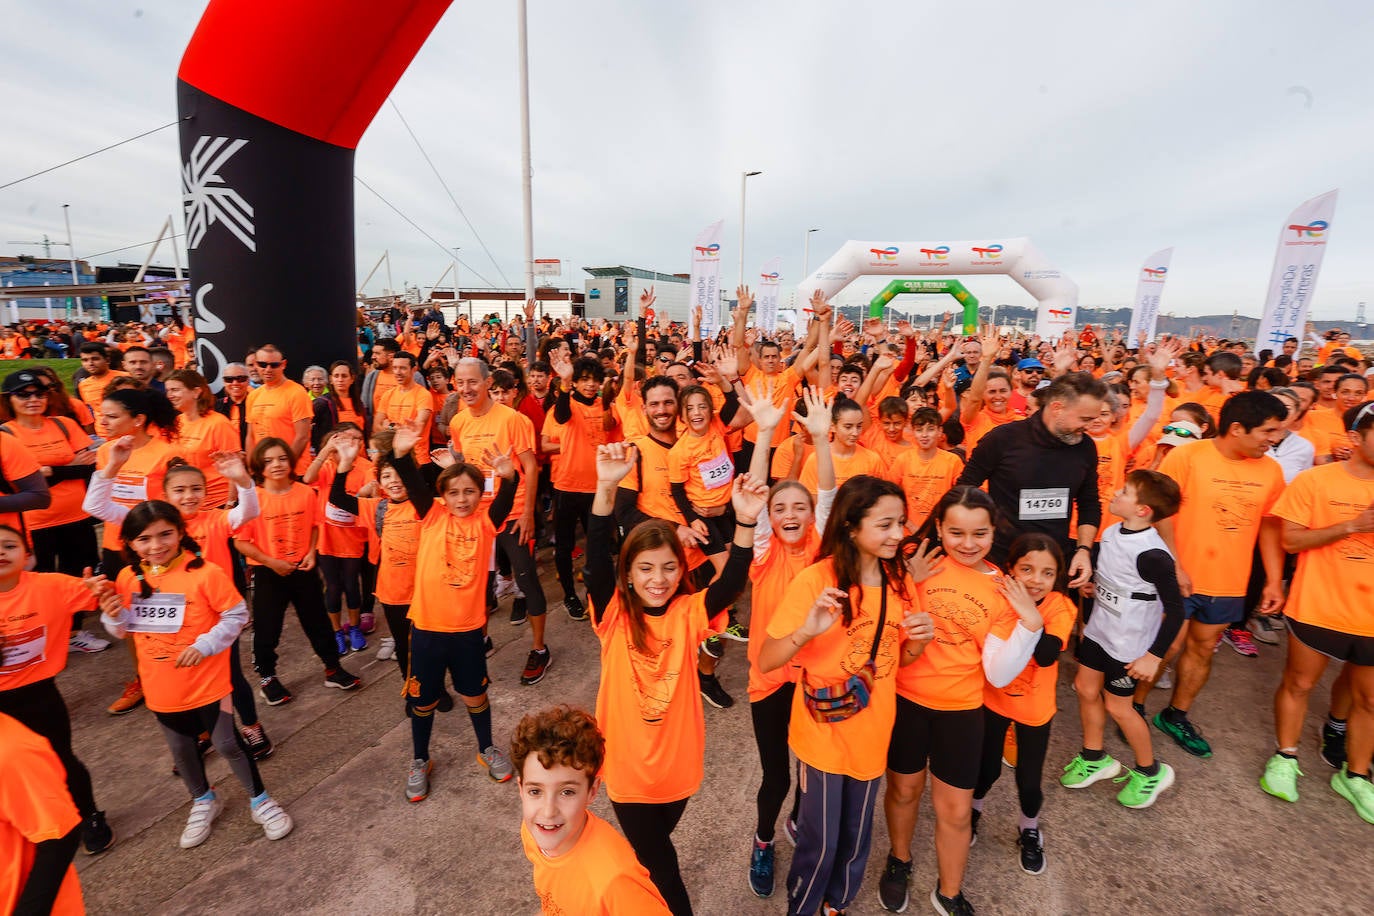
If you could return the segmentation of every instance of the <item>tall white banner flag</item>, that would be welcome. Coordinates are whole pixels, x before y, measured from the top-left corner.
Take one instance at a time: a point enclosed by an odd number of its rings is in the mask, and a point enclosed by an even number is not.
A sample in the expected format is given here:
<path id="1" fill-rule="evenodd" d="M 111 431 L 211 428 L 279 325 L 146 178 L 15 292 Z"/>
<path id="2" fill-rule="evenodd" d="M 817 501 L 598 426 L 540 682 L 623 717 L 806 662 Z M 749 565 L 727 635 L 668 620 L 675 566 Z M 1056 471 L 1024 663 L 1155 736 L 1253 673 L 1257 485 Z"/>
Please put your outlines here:
<path id="1" fill-rule="evenodd" d="M 758 311 L 757 324 L 771 335 L 776 329 L 781 278 L 780 269 L 782 260 L 780 256 L 769 259 L 762 267 L 756 303 Z"/>
<path id="2" fill-rule="evenodd" d="M 720 258 L 720 244 L 723 222 L 723 218 L 710 225 L 697 236 L 692 253 L 690 282 L 691 292 L 689 321 L 697 308 L 701 308 L 701 339 L 710 343 L 720 328 L 720 297 L 719 292 Z"/>
<path id="3" fill-rule="evenodd" d="M 1129 330 L 1126 338 L 1128 347 L 1134 347 L 1141 331 L 1145 333 L 1147 340 L 1153 341 L 1156 336 L 1156 328 L 1160 302 L 1172 255 L 1173 249 L 1169 248 L 1152 254 L 1142 266 L 1137 285 Z"/>
<path id="4" fill-rule="evenodd" d="M 1284 341 L 1291 336 L 1302 340 L 1310 301 L 1314 293 L 1334 214 L 1338 190 L 1333 190 L 1305 202 L 1292 212 L 1282 227 L 1262 317 L 1255 344 L 1256 354 L 1264 348 L 1279 352 Z"/>

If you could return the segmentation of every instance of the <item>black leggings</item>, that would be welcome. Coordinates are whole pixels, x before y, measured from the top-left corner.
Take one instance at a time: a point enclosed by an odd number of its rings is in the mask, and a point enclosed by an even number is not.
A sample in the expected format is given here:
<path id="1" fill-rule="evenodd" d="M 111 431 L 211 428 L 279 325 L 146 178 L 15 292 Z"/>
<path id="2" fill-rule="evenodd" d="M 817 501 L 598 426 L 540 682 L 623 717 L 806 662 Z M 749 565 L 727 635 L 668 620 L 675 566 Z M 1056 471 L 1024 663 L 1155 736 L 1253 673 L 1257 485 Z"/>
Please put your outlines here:
<path id="1" fill-rule="evenodd" d="M 572 557 L 577 537 L 577 525 L 581 523 L 584 534 L 588 533 L 588 522 L 595 493 L 555 491 L 555 563 L 558 579 L 566 598 L 576 596 Z"/>
<path id="2" fill-rule="evenodd" d="M 71 724 L 68 710 L 53 678 L 47 678 L 21 687 L 0 691 L 0 712 L 12 717 L 47 740 L 65 768 L 67 787 L 83 819 L 89 819 L 97 810 L 89 771 L 74 753 L 71 742 Z"/>
<path id="3" fill-rule="evenodd" d="M 243 672 L 240 659 L 239 642 L 237 638 L 230 648 L 230 670 L 233 706 L 244 726 L 258 724 L 258 717 L 254 692 Z"/>
<path id="4" fill-rule="evenodd" d="M 1004 742 L 1009 725 L 1014 725 L 1017 745 L 1017 760 L 1014 772 L 1021 813 L 1028 818 L 1037 817 L 1043 803 L 1042 776 L 1047 752 L 1052 721 L 1039 726 L 1031 726 L 1015 722 L 984 707 L 984 732 L 980 770 L 974 793 L 974 799 L 983 799 L 1000 776 Z"/>
<path id="5" fill-rule="evenodd" d="M 760 841 L 771 842 L 774 837 L 776 821 L 791 786 L 788 741 L 791 710 L 796 686 L 788 682 L 763 699 L 751 702 L 750 710 L 762 771 L 762 780 L 756 797 L 757 815 L 756 835 Z M 799 791 L 790 816 L 795 820 L 799 799 Z"/>
<path id="6" fill-rule="evenodd" d="M 327 670 L 338 669 L 339 657 L 336 643 L 324 606 L 319 575 L 314 571 L 296 570 L 284 577 L 263 566 L 257 566 L 254 571 L 253 642 L 254 666 L 262 677 L 276 676 L 277 651 L 288 605 L 294 607 L 297 618 L 313 649 Z"/>
<path id="7" fill-rule="evenodd" d="M 81 578 L 86 568 L 97 568 L 101 559 L 99 544 L 94 529 L 89 518 L 64 524 L 30 531 L 36 559 L 35 570 L 39 572 L 57 572 Z"/>
<path id="8" fill-rule="evenodd" d="M 352 609 L 361 609 L 361 595 L 360 580 L 362 565 L 362 557 L 339 557 L 321 554 L 318 557 L 318 565 L 324 580 L 324 602 L 326 611 L 331 614 L 340 614 L 343 608 Z"/>
<path id="9" fill-rule="evenodd" d="M 691 916 L 692 910 L 689 898 L 681 877 L 677 854 L 670 836 L 685 811 L 688 798 L 676 802 L 655 804 L 647 803 L 624 803 L 612 801 L 612 805 L 623 832 L 634 850 L 639 861 L 648 871 L 651 879 L 666 901 L 673 916 Z"/>
<path id="10" fill-rule="evenodd" d="M 363 556 L 361 573 L 362 587 L 362 603 L 360 609 L 362 613 L 373 613 L 375 606 L 375 592 L 377 577 L 377 566 Z"/>
<path id="11" fill-rule="evenodd" d="M 409 677 L 409 645 L 410 623 L 408 616 L 409 604 L 398 605 L 381 603 L 390 633 L 395 643 L 395 658 L 400 669 L 403 681 Z"/>
<path id="12" fill-rule="evenodd" d="M 507 559 L 507 571 L 513 571 L 516 584 L 524 595 L 529 617 L 543 616 L 547 610 L 547 602 L 531 547 L 533 542 L 519 540 L 510 530 L 517 523 L 513 520 L 508 523 L 496 538 L 498 568 L 503 558 Z"/>

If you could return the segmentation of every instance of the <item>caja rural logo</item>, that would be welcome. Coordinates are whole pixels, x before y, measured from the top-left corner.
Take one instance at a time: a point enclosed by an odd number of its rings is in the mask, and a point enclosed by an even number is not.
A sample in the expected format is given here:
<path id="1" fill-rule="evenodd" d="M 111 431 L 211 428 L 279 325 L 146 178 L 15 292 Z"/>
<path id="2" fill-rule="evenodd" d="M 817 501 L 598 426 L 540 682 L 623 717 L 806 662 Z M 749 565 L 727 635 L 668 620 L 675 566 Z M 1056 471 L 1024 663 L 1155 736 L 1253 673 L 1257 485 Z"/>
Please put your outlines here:
<path id="1" fill-rule="evenodd" d="M 1291 224 L 1288 228 L 1294 231 L 1299 239 L 1315 239 L 1322 238 L 1325 232 L 1329 227 L 1329 223 L 1324 220 L 1315 220 L 1308 224 Z"/>
<path id="2" fill-rule="evenodd" d="M 999 259 L 1002 255 L 1004 248 L 1001 244 L 990 244 L 983 247 L 974 246 L 971 250 L 977 256 L 979 260 L 994 260 Z"/>
<path id="3" fill-rule="evenodd" d="M 942 245 L 931 248 L 921 248 L 920 250 L 923 256 L 928 260 L 947 260 L 950 250 L 949 245 Z"/>
<path id="4" fill-rule="evenodd" d="M 1162 282 L 1169 269 L 1163 266 L 1159 266 L 1154 268 L 1142 268 L 1143 279 Z"/>
<path id="5" fill-rule="evenodd" d="M 720 244 L 714 243 L 708 246 L 695 246 L 695 251 L 704 257 L 710 258 L 719 256 Z"/>
<path id="6" fill-rule="evenodd" d="M 894 261 L 901 250 L 895 246 L 889 246 L 884 248 L 871 248 L 870 251 L 874 256 L 875 260 L 884 261 Z"/>

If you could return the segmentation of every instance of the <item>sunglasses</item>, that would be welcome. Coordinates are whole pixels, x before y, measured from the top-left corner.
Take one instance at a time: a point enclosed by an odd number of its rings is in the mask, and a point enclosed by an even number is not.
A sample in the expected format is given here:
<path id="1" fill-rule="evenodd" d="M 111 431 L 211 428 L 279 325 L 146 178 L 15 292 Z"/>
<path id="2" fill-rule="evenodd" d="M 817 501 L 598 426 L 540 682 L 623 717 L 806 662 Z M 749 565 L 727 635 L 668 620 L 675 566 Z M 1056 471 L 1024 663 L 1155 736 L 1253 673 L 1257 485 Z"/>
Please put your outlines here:
<path id="1" fill-rule="evenodd" d="M 30 388 L 15 392 L 11 396 L 24 400 L 38 399 L 47 397 L 48 393 L 47 389 L 34 389 Z"/>
<path id="2" fill-rule="evenodd" d="M 1172 425 L 1166 425 L 1162 431 L 1164 435 L 1173 435 L 1186 439 L 1197 438 L 1192 430 L 1185 428 Z"/>
<path id="3" fill-rule="evenodd" d="M 1351 432 L 1357 432 L 1360 423 L 1369 412 L 1374 409 L 1374 401 L 1363 407 L 1356 415 L 1348 430 Z"/>
<path id="4" fill-rule="evenodd" d="M 226 383 L 247 383 L 251 378 L 247 375 L 226 375 L 221 379 Z"/>
<path id="5" fill-rule="evenodd" d="M 260 368 L 276 369 L 285 365 L 285 361 L 257 361 L 257 367 Z"/>
<path id="6" fill-rule="evenodd" d="M 657 357 L 657 362 L 667 364 L 671 362 L 670 358 L 666 356 L 661 356 Z"/>

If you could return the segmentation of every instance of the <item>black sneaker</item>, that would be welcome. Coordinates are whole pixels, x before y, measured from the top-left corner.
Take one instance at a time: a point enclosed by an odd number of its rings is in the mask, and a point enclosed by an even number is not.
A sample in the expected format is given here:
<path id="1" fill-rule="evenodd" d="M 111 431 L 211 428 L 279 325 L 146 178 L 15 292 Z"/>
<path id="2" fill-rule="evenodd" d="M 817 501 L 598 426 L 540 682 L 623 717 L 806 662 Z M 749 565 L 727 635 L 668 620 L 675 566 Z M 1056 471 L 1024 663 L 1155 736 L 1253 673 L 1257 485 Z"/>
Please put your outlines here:
<path id="1" fill-rule="evenodd" d="M 582 602 L 574 594 L 566 597 L 564 601 L 564 605 L 569 618 L 575 621 L 584 621 L 588 619 L 588 614 Z"/>
<path id="2" fill-rule="evenodd" d="M 724 689 L 714 675 L 706 675 L 699 671 L 698 675 L 700 691 L 704 699 L 713 706 L 719 709 L 731 708 L 735 701 Z"/>
<path id="3" fill-rule="evenodd" d="M 527 607 L 527 599 L 523 597 L 518 597 L 513 600 L 510 615 L 510 624 L 513 626 L 520 626 L 525 624 L 528 618 Z"/>
<path id="4" fill-rule="evenodd" d="M 293 700 L 293 696 L 276 676 L 267 676 L 260 679 L 260 694 L 267 704 L 273 706 L 288 703 Z"/>
<path id="5" fill-rule="evenodd" d="M 1043 850 L 1043 841 L 1039 830 L 1034 828 L 1020 830 L 1017 843 L 1020 851 L 1020 865 L 1022 870 L 1028 874 L 1036 875 L 1041 873 L 1045 870 L 1046 866 Z"/>
<path id="6" fill-rule="evenodd" d="M 532 649 L 527 657 L 527 661 L 520 678 L 520 684 L 527 686 L 531 686 L 540 682 L 551 665 L 551 651 L 546 648 L 542 650 Z"/>
<path id="7" fill-rule="evenodd" d="M 1326 764 L 1334 769 L 1339 770 L 1346 761 L 1346 732 L 1334 730 L 1328 722 L 1323 724 L 1321 735 L 1321 745 L 1320 756 Z"/>
<path id="8" fill-rule="evenodd" d="M 263 760 L 271 756 L 274 751 L 274 746 L 260 723 L 249 726 L 244 726 L 239 730 L 249 753 L 253 760 L 258 761 Z"/>
<path id="9" fill-rule="evenodd" d="M 347 691 L 357 689 L 361 684 L 361 679 L 340 667 L 331 673 L 327 673 L 324 680 L 324 686 L 342 689 Z"/>
<path id="10" fill-rule="evenodd" d="M 700 647 L 708 656 L 714 659 L 720 659 L 723 655 L 724 649 L 722 641 L 719 636 L 713 636 L 703 641 Z"/>
<path id="11" fill-rule="evenodd" d="M 971 825 L 970 848 L 976 845 L 978 833 L 978 826 L 981 815 L 981 811 L 974 809 L 971 812 Z"/>
<path id="12" fill-rule="evenodd" d="M 879 896 L 882 907 L 888 911 L 901 913 L 905 911 L 909 903 L 909 885 L 913 866 L 911 862 L 902 862 L 889 853 L 886 864 L 878 885 Z"/>
<path id="13" fill-rule="evenodd" d="M 114 830 L 107 824 L 104 811 L 94 811 L 90 817 L 84 819 L 82 825 L 82 841 L 86 854 L 95 855 L 106 851 L 114 845 L 116 839 Z"/>
<path id="14" fill-rule="evenodd" d="M 935 911 L 943 916 L 974 916 L 975 912 L 974 908 L 961 893 L 952 898 L 944 897 L 939 891 L 938 885 L 932 892 L 930 899 Z"/>
<path id="15" fill-rule="evenodd" d="M 496 653 L 496 648 L 492 639 L 489 635 L 484 637 L 484 650 L 486 658 L 490 658 Z"/>

